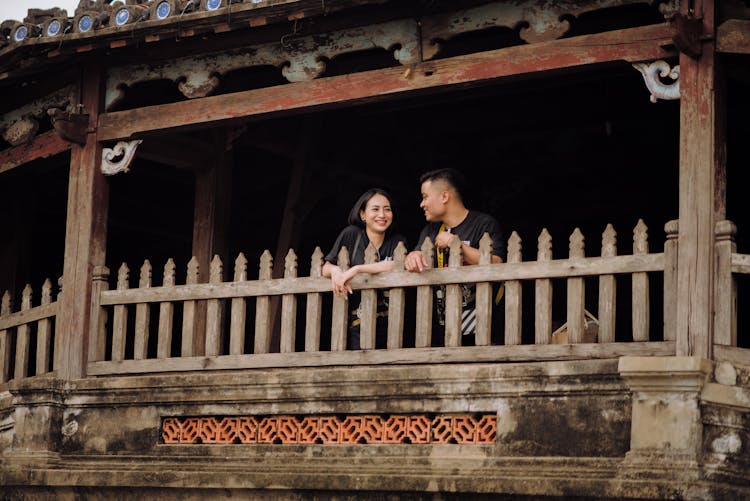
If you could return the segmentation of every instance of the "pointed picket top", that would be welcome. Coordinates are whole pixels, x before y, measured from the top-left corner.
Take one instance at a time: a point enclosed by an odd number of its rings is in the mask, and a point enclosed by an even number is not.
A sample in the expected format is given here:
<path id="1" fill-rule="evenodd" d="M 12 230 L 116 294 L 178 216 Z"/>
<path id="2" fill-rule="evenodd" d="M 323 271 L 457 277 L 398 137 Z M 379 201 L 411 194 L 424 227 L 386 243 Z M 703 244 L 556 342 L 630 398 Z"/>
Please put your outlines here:
<path id="1" fill-rule="evenodd" d="M 543 228 L 538 238 L 537 257 L 537 261 L 548 261 L 552 260 L 552 240 L 551 236 L 546 228 Z"/>
<path id="2" fill-rule="evenodd" d="M 163 279 L 163 286 L 175 286 L 175 278 L 176 266 L 172 258 L 169 258 L 164 266 Z"/>
<path id="3" fill-rule="evenodd" d="M 481 238 L 479 242 L 479 252 L 480 250 L 479 264 L 490 264 L 491 260 L 492 240 L 488 232 L 485 232 Z"/>
<path id="4" fill-rule="evenodd" d="M 585 237 L 577 226 L 569 238 L 569 258 L 581 258 L 585 257 L 584 247 Z"/>
<path id="5" fill-rule="evenodd" d="M 11 298 L 10 291 L 6 290 L 2 297 L 0 304 L 0 316 L 5 316 L 11 314 Z"/>
<path id="6" fill-rule="evenodd" d="M 187 271 L 186 284 L 197 284 L 199 280 L 199 264 L 197 259 L 194 255 L 188 263 L 187 267 Z"/>
<path id="7" fill-rule="evenodd" d="M 235 260 L 234 267 L 234 281 L 236 282 L 247 281 L 247 266 L 248 262 L 244 254 L 240 252 Z"/>
<path id="8" fill-rule="evenodd" d="M 129 288 L 129 269 L 126 263 L 123 262 L 121 266 L 118 271 L 117 290 L 124 290 Z"/>
<path id="9" fill-rule="evenodd" d="M 634 229 L 633 240 L 633 254 L 648 254 L 648 229 L 643 220 L 639 219 L 637 224 Z"/>
<path id="10" fill-rule="evenodd" d="M 449 267 L 457 267 L 461 266 L 462 262 L 461 245 L 461 240 L 454 234 L 451 239 L 449 247 L 450 251 L 449 260 Z"/>
<path id="11" fill-rule="evenodd" d="M 349 267 L 349 254 L 346 246 L 342 246 L 338 254 L 337 259 L 337 263 L 340 269 L 346 271 Z"/>
<path id="12" fill-rule="evenodd" d="M 26 284 L 22 292 L 21 310 L 27 310 L 31 308 L 31 304 L 33 291 L 30 284 Z"/>
<path id="13" fill-rule="evenodd" d="M 322 275 L 323 258 L 324 256 L 322 251 L 320 247 L 316 246 L 311 258 L 310 277 L 317 278 L 321 277 Z"/>
<path id="14" fill-rule="evenodd" d="M 434 252 L 435 246 L 431 239 L 428 237 L 424 239 L 424 240 L 420 248 L 421 252 L 425 259 L 428 267 L 432 267 L 434 260 Z"/>
<path id="15" fill-rule="evenodd" d="M 147 258 L 143 264 L 140 270 L 140 274 L 139 285 L 140 288 L 146 288 L 151 287 L 152 283 L 152 267 L 150 262 Z"/>
<path id="16" fill-rule="evenodd" d="M 405 257 L 407 253 L 407 250 L 403 241 L 399 241 L 394 251 L 393 259 L 394 263 L 392 271 L 404 271 L 404 267 Z"/>
<path id="17" fill-rule="evenodd" d="M 516 231 L 513 231 L 509 239 L 508 244 L 507 259 L 509 263 L 520 263 L 522 260 L 521 254 L 522 252 L 522 242 L 520 237 Z"/>
<path id="18" fill-rule="evenodd" d="M 374 245 L 370 242 L 368 246 L 366 247 L 364 255 L 365 262 L 366 264 L 375 263 L 377 259 L 378 252 Z"/>
<path id="19" fill-rule="evenodd" d="M 262 280 L 271 279 L 272 274 L 273 258 L 269 250 L 266 249 L 262 254 L 260 258 L 259 271 L 259 278 Z"/>
<path id="20" fill-rule="evenodd" d="M 602 240 L 601 257 L 613 257 L 617 255 L 617 234 L 614 228 L 611 224 L 607 224 L 607 225 L 602 235 Z"/>
<path id="21" fill-rule="evenodd" d="M 223 276 L 223 263 L 218 255 L 214 255 L 214 256 L 210 264 L 209 277 L 209 283 L 221 283 Z"/>
<path id="22" fill-rule="evenodd" d="M 298 263 L 298 259 L 294 249 L 290 248 L 285 258 L 285 265 L 284 278 L 292 278 L 297 277 Z"/>
<path id="23" fill-rule="evenodd" d="M 46 279 L 42 286 L 41 295 L 41 305 L 51 304 L 52 294 L 52 285 L 50 280 Z"/>

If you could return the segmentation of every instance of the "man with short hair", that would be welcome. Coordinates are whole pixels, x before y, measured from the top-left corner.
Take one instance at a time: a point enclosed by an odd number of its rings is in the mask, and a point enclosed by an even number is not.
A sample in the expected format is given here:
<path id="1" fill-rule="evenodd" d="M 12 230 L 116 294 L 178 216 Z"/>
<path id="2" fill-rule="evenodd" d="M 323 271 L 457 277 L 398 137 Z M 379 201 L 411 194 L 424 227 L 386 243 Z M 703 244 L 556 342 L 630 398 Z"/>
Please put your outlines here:
<path id="1" fill-rule="evenodd" d="M 435 246 L 435 260 L 432 267 L 448 267 L 449 247 L 454 234 L 461 242 L 462 264 L 467 265 L 478 264 L 480 255 L 479 241 L 487 232 L 492 240 L 491 263 L 503 263 L 505 254 L 505 243 L 499 224 L 495 218 L 487 214 L 467 209 L 463 199 L 463 176 L 457 170 L 448 168 L 427 172 L 420 177 L 422 199 L 420 206 L 424 211 L 428 223 L 419 235 L 416 249 L 408 254 L 405 259 L 405 269 L 411 272 L 421 272 L 429 265 L 419 249 L 426 238 L 433 239 Z M 475 286 L 462 285 L 463 300 L 462 335 L 474 335 L 476 322 L 475 299 Z M 436 287 L 437 323 L 444 326 L 445 287 Z"/>

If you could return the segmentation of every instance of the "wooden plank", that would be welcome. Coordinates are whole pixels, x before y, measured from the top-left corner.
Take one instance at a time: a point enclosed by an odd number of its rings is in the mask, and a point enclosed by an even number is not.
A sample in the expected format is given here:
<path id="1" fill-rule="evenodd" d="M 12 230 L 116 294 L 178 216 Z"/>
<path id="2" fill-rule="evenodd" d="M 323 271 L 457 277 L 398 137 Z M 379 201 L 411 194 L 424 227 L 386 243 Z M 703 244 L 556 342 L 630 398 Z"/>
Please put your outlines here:
<path id="1" fill-rule="evenodd" d="M 221 336 L 222 316 L 223 316 L 222 309 L 221 300 L 217 299 L 212 299 L 207 301 L 205 348 L 205 352 L 206 356 L 215 356 L 222 353 L 222 340 Z M 223 266 L 219 256 L 215 255 L 210 265 L 210 274 L 209 283 L 214 284 L 222 283 L 222 278 Z"/>
<path id="2" fill-rule="evenodd" d="M 177 358 L 165 361 L 153 360 L 91 363 L 88 368 L 88 374 L 95 376 L 213 370 L 227 370 L 282 367 L 320 367 L 333 366 L 439 364 L 469 362 L 535 362 L 542 361 L 607 359 L 625 356 L 674 356 L 675 342 L 649 342 L 645 343 L 618 343 L 606 344 L 485 346 L 442 348 L 414 348 L 394 350 L 379 350 L 343 351 L 229 356 Z"/>
<path id="3" fill-rule="evenodd" d="M 451 284 L 446 286 L 445 291 L 445 347 L 454 347 L 461 346 L 462 340 L 462 290 L 460 285 Z M 457 235 L 453 235 L 449 246 L 450 251 L 448 267 L 455 270 L 461 268 L 462 261 L 461 242 Z"/>
<path id="4" fill-rule="evenodd" d="M 246 338 L 245 330 L 246 326 L 246 302 L 244 298 L 233 298 L 231 304 L 230 331 L 230 344 L 229 355 L 239 355 L 244 353 L 245 342 Z M 235 261 L 234 282 L 243 282 L 247 280 L 247 260 L 243 253 L 240 253 Z"/>
<path id="5" fill-rule="evenodd" d="M 0 383 L 5 383 L 10 379 L 11 353 L 12 340 L 11 338 L 12 332 L 8 329 L 0 328 Z M 0 321 L 9 316 L 11 311 L 11 297 L 9 291 L 6 290 L 0 300 Z"/>
<path id="6" fill-rule="evenodd" d="M 19 380 L 28 376 L 29 372 L 30 328 L 30 324 L 23 324 L 18 327 L 16 331 L 15 365 L 14 370 L 14 379 Z M 31 286 L 27 284 L 22 293 L 22 300 L 21 311 L 27 311 L 31 309 L 31 301 L 32 291 Z"/>
<path id="7" fill-rule="evenodd" d="M 731 221 L 723 220 L 716 223 L 716 242 L 715 246 L 716 266 L 715 272 L 716 280 L 714 288 L 715 299 L 714 330 L 714 341 L 715 345 L 737 346 L 737 282 L 732 273 L 732 256 L 736 249 L 734 238 L 738 228 Z"/>
<path id="8" fill-rule="evenodd" d="M 585 286 L 583 278 L 568 278 L 567 283 L 567 330 L 569 343 L 583 343 L 584 330 Z M 570 256 L 571 260 L 582 259 L 584 255 L 584 238 L 579 229 L 576 228 L 570 238 Z"/>
<path id="9" fill-rule="evenodd" d="M 703 20 L 703 32 L 701 37 L 702 53 L 698 59 L 680 53 L 680 86 L 679 203 L 678 296 L 677 319 L 677 355 L 682 356 L 693 356 L 711 359 L 713 346 L 713 310 L 714 226 L 716 220 L 725 219 L 726 161 L 726 142 L 724 122 L 723 97 L 725 91 L 723 79 L 717 77 L 715 53 L 713 0 L 695 0 L 695 18 Z M 684 15 L 687 7 L 684 1 L 681 10 Z"/>
<path id="10" fill-rule="evenodd" d="M 649 337 L 650 314 L 649 299 L 649 281 L 647 273 L 634 273 L 632 277 L 632 319 L 633 341 L 648 341 Z M 634 230 L 633 245 L 633 254 L 643 255 L 648 253 L 647 229 L 643 221 L 640 218 Z"/>
<path id="11" fill-rule="evenodd" d="M 387 349 L 398 349 L 403 347 L 403 335 L 405 308 L 405 294 L 403 288 L 390 288 L 388 296 L 388 321 L 387 344 Z M 404 260 L 407 252 L 403 242 L 399 242 L 394 252 L 394 263 L 392 271 L 396 273 L 406 273 L 404 267 Z"/>
<path id="12" fill-rule="evenodd" d="M 39 321 L 37 325 L 37 337 L 35 373 L 38 375 L 44 374 L 50 371 L 51 337 L 51 321 L 47 318 Z M 52 286 L 50 280 L 46 279 L 42 287 L 41 300 L 41 305 L 47 305 L 51 304 Z M 90 359 L 88 361 L 95 361 Z"/>
<path id="13" fill-rule="evenodd" d="M 105 266 L 98 266 L 94 268 L 92 278 L 93 283 L 92 288 L 91 315 L 89 346 L 89 362 L 105 360 L 106 352 L 106 342 L 108 314 L 107 310 L 100 305 L 101 295 L 102 291 L 108 290 L 109 284 L 110 270 Z"/>
<path id="14" fill-rule="evenodd" d="M 127 305 L 114 305 L 113 320 L 112 361 L 119 361 L 125 359 L 125 350 L 127 330 Z M 125 290 L 129 288 L 129 270 L 125 262 L 123 263 L 118 271 L 117 290 Z"/>
<path id="15" fill-rule="evenodd" d="M 198 334 L 197 330 L 198 326 L 196 322 L 197 305 L 195 300 L 184 301 L 183 308 L 182 333 L 181 346 L 181 356 L 186 357 L 200 355 L 199 350 L 204 350 L 204 343 Z M 199 263 L 194 255 L 188 263 L 186 283 L 194 285 L 198 283 L 199 279 Z"/>
<path id="16" fill-rule="evenodd" d="M 150 317 L 150 313 L 149 304 L 141 303 L 136 306 L 134 345 L 134 359 L 137 360 L 147 358 Z M 140 271 L 139 289 L 146 289 L 151 287 L 151 279 L 152 271 L 150 262 L 146 259 Z"/>
<path id="17" fill-rule="evenodd" d="M 486 346 L 490 344 L 491 336 L 492 308 L 493 297 L 492 296 L 492 284 L 485 282 L 476 284 L 476 318 L 475 345 L 480 346 Z M 485 233 L 479 241 L 479 245 L 480 255 L 478 264 L 485 265 L 491 263 L 491 253 L 492 241 L 488 233 Z"/>
<path id="18" fill-rule="evenodd" d="M 71 143 L 63 139 L 53 130 L 40 134 L 28 142 L 23 144 L 0 151 L 0 174 L 35 160 L 49 157 L 63 153 L 71 149 L 72 145 Z"/>
<path id="19" fill-rule="evenodd" d="M 159 304 L 159 320 L 157 338 L 157 358 L 162 359 L 170 357 L 171 353 L 173 324 L 174 307 L 171 302 L 166 301 Z M 174 286 L 175 280 L 175 263 L 170 257 L 164 266 L 163 279 L 163 287 L 168 288 Z"/>
<path id="20" fill-rule="evenodd" d="M 746 348 L 741 348 L 734 346 L 720 345 L 718 344 L 714 346 L 714 351 L 715 359 L 717 362 L 721 361 L 745 367 L 750 369 L 750 349 Z"/>
<path id="21" fill-rule="evenodd" d="M 20 311 L 6 316 L 0 317 L 0 330 L 10 329 L 24 324 L 28 324 L 36 321 L 53 317 L 57 315 L 59 307 L 57 303 L 50 303 L 52 304 L 38 306 L 26 311 Z"/>
<path id="22" fill-rule="evenodd" d="M 416 309 L 416 319 L 415 348 L 431 347 L 432 342 L 433 302 L 433 289 L 428 285 L 417 286 Z M 421 252 L 424 257 L 428 267 L 421 273 L 417 274 L 410 274 L 404 277 L 401 282 L 408 279 L 413 275 L 421 275 L 424 273 L 429 273 L 434 261 L 434 245 L 428 236 L 421 245 Z M 447 270 L 440 270 L 443 272 Z"/>
<path id="23" fill-rule="evenodd" d="M 331 344 L 331 351 L 342 351 L 346 349 L 347 345 L 346 341 L 347 339 L 349 319 L 349 303 L 348 298 L 345 294 L 342 298 L 334 296 L 333 300 L 332 311 Z M 342 271 L 346 271 L 349 267 L 349 256 L 348 251 L 345 246 L 342 246 L 337 258 L 338 265 Z M 326 288 L 331 289 L 330 280 L 326 280 Z"/>
<path id="24" fill-rule="evenodd" d="M 750 274 L 750 255 L 744 254 L 733 253 L 731 259 L 732 272 L 742 274 Z"/>
<path id="25" fill-rule="evenodd" d="M 377 291 L 371 289 L 361 291 L 361 301 L 359 306 L 360 322 L 360 349 L 374 349 L 376 340 L 376 325 L 377 319 L 376 315 L 377 307 Z M 369 264 L 375 262 L 377 253 L 375 247 L 370 243 L 365 250 L 365 263 Z"/>
<path id="26" fill-rule="evenodd" d="M 522 341 L 522 293 L 521 284 L 518 280 L 505 281 L 505 332 L 504 341 L 506 345 L 519 345 Z M 518 234 L 514 231 L 511 235 L 508 244 L 508 263 L 516 263 L 521 262 L 521 240 Z"/>
<path id="27" fill-rule="evenodd" d="M 320 351 L 321 316 L 322 312 L 322 297 L 320 293 L 308 293 L 306 300 L 305 346 L 305 351 L 309 352 Z M 323 257 L 323 253 L 320 247 L 316 247 L 311 258 L 311 267 L 310 278 L 318 278 L 322 276 Z"/>
<path id="28" fill-rule="evenodd" d="M 552 284 L 550 279 L 537 279 L 535 282 L 535 344 L 539 344 L 543 345 L 550 344 L 552 332 Z M 544 264 L 552 261 L 552 243 L 551 236 L 545 227 L 538 238 L 537 262 Z"/>
<path id="29" fill-rule="evenodd" d="M 266 294 L 256 299 L 255 337 L 254 344 L 254 354 L 267 353 L 270 351 L 271 331 L 271 323 L 269 298 Z M 260 259 L 259 280 L 257 283 L 261 283 L 261 292 L 264 288 L 263 285 L 268 284 L 270 280 L 272 271 L 272 258 L 269 251 L 265 250 Z"/>
<path id="30" fill-rule="evenodd" d="M 722 53 L 743 54 L 747 55 L 750 54 L 750 20 L 738 19 L 729 19 L 720 25 L 717 30 L 716 51 Z"/>
<path id="31" fill-rule="evenodd" d="M 89 338 L 91 330 L 91 303 L 93 283 L 92 279 L 94 267 L 105 266 L 109 186 L 101 170 L 102 146 L 96 127 L 103 99 L 103 82 L 102 69 L 98 64 L 92 63 L 83 66 L 80 103 L 89 115 L 86 145 L 72 145 L 68 189 L 63 276 L 65 292 L 58 300 L 60 308 L 56 321 L 53 367 L 59 379 L 68 380 L 84 377 L 88 360 Z"/>
<path id="32" fill-rule="evenodd" d="M 287 294 L 282 297 L 282 308 L 280 342 L 279 351 L 282 353 L 291 353 L 295 352 L 296 332 L 297 302 L 295 294 Z M 293 249 L 289 249 L 285 259 L 285 266 L 284 279 L 291 279 L 297 277 L 297 256 Z"/>
<path id="33" fill-rule="evenodd" d="M 575 261 L 561 260 L 546 262 L 530 262 L 486 265 L 463 266 L 457 270 L 448 268 L 425 270 L 421 273 L 396 274 L 386 273 L 356 277 L 352 281 L 353 288 L 359 290 L 379 288 L 416 287 L 450 283 L 474 283 L 487 281 L 530 280 L 541 278 L 563 278 L 656 271 L 663 271 L 663 253 L 637 256 L 619 256 L 612 258 L 587 258 Z M 102 292 L 102 305 L 129 304 L 144 302 L 179 301 L 207 299 L 308 293 L 312 292 L 321 293 L 330 291 L 330 279 L 301 277 L 293 280 L 280 279 L 256 281 L 242 283 L 200 284 L 169 287 L 156 287 L 146 290 L 113 290 Z"/>
<path id="34" fill-rule="evenodd" d="M 677 296 L 677 270 L 678 248 L 678 220 L 673 220 L 665 223 L 666 240 L 664 246 L 664 290 L 663 294 L 664 324 L 664 340 L 671 341 L 676 340 Z"/>
<path id="35" fill-rule="evenodd" d="M 616 279 L 614 275 L 604 275 L 599 277 L 599 297 L 598 320 L 599 324 L 598 337 L 598 343 L 610 343 L 615 341 L 616 296 Z M 602 244 L 601 257 L 613 257 L 617 255 L 616 238 L 616 233 L 612 225 L 608 224 L 602 236 Z"/>
<path id="36" fill-rule="evenodd" d="M 161 131 L 178 127 L 207 125 L 218 122 L 246 117 L 267 117 L 288 115 L 321 108 L 355 104 L 361 102 L 388 99 L 430 89 L 444 91 L 492 82 L 502 78 L 620 60 L 631 62 L 664 58 L 675 55 L 673 50 L 663 48 L 671 44 L 671 31 L 667 23 L 563 39 L 542 43 L 518 46 L 416 64 L 405 77 L 403 66 L 337 76 L 174 103 L 103 114 L 98 124 L 100 141 L 122 139 L 152 131 Z"/>

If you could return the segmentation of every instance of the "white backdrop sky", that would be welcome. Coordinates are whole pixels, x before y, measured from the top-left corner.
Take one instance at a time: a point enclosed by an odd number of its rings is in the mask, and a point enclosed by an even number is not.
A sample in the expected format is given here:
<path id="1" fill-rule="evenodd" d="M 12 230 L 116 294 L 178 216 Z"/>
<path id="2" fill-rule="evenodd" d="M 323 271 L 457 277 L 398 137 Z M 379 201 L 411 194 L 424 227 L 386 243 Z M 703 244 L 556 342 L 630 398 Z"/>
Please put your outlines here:
<path id="1" fill-rule="evenodd" d="M 68 16 L 72 17 L 77 6 L 80 0 L 0 0 L 0 21 L 11 19 L 21 21 L 26 15 L 28 9 L 33 8 L 48 9 L 46 8 L 58 7 L 67 10 Z"/>

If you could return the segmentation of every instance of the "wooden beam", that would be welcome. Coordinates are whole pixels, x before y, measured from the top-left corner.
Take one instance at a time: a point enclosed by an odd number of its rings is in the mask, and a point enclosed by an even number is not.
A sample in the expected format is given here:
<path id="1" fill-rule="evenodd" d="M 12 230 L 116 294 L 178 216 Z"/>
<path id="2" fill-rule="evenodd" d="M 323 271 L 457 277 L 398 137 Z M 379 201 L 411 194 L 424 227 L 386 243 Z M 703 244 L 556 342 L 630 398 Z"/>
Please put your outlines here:
<path id="1" fill-rule="evenodd" d="M 59 301 L 60 307 L 55 329 L 54 368 L 59 378 L 68 380 L 85 377 L 88 360 L 88 346 L 91 315 L 93 267 L 105 265 L 106 237 L 109 194 L 109 187 L 101 170 L 102 148 L 95 132 L 88 131 L 86 145 L 73 145 L 71 154 L 63 272 L 63 292 Z M 81 90 L 81 103 L 90 116 L 89 130 L 93 131 L 103 100 L 102 86 L 103 82 L 101 67 L 96 64 L 87 64 L 83 72 Z"/>
<path id="2" fill-rule="evenodd" d="M 750 20 L 731 19 L 721 24 L 717 30 L 717 34 L 716 51 L 722 53 L 745 54 L 750 54 Z"/>
<path id="3" fill-rule="evenodd" d="M 377 101 L 415 93 L 444 91 L 492 82 L 503 78 L 615 61 L 631 62 L 658 59 L 675 55 L 674 50 L 664 48 L 672 44 L 669 25 L 659 24 L 650 26 L 582 36 L 536 44 L 518 46 L 416 64 L 411 67 L 398 67 L 369 71 L 186 101 L 102 114 L 98 126 L 99 139 L 104 141 L 127 138 L 178 127 L 204 127 L 217 122 L 241 119 L 247 117 L 263 117 L 289 115 L 312 110 Z"/>
<path id="4" fill-rule="evenodd" d="M 679 197 L 679 238 L 677 280 L 677 355 L 711 358 L 713 345 L 713 307 L 715 222 L 725 218 L 726 156 L 726 142 L 724 122 L 724 93 L 723 80 L 718 72 L 714 41 L 711 36 L 714 32 L 714 0 L 696 0 L 695 5 L 695 17 L 703 20 L 703 44 L 700 57 L 696 59 L 685 54 L 680 55 L 681 75 Z M 688 0 L 683 0 L 680 11 L 686 15 L 688 10 Z"/>
<path id="5" fill-rule="evenodd" d="M 37 159 L 46 158 L 65 152 L 71 149 L 71 143 L 63 139 L 53 131 L 49 131 L 35 137 L 27 143 L 23 144 L 0 151 L 0 173 L 5 172 Z"/>

